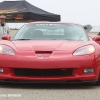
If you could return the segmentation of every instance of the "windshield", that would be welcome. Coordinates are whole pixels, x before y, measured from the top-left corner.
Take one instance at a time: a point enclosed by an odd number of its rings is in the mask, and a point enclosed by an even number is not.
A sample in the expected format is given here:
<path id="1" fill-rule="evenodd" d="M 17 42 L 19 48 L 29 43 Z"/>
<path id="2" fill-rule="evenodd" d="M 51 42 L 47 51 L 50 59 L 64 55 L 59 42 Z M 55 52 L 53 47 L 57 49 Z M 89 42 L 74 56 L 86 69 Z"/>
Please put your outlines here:
<path id="1" fill-rule="evenodd" d="M 80 41 L 87 41 L 88 39 L 87 34 L 85 32 L 84 28 L 82 26 L 73 24 L 53 24 L 47 23 L 39 24 L 41 23 L 37 23 L 35 24 L 28 24 L 23 26 L 16 34 L 13 39 L 14 40 L 65 40 Z"/>

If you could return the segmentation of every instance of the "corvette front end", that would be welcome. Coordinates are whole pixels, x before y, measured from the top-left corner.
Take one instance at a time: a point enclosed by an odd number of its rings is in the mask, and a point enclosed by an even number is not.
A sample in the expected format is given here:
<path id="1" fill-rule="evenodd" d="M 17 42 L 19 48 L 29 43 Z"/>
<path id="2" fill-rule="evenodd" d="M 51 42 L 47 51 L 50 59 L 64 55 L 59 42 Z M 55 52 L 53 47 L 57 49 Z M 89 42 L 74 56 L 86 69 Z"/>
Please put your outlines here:
<path id="1" fill-rule="evenodd" d="M 66 54 L 68 53 L 65 51 L 54 51 L 53 54 L 49 55 L 41 54 L 38 55 L 34 52 L 26 51 L 28 52 L 23 52 L 23 54 L 22 55 L 18 55 L 21 54 L 17 52 L 17 54 L 13 56 L 9 55 L 0 55 L 0 62 L 1 60 L 0 67 L 1 71 L 0 72 L 0 80 L 25 80 L 40 81 L 38 80 L 45 81 L 94 81 L 98 79 L 99 69 L 96 58 L 95 58 L 94 54 L 81 56 L 74 56 L 70 54 Z"/>

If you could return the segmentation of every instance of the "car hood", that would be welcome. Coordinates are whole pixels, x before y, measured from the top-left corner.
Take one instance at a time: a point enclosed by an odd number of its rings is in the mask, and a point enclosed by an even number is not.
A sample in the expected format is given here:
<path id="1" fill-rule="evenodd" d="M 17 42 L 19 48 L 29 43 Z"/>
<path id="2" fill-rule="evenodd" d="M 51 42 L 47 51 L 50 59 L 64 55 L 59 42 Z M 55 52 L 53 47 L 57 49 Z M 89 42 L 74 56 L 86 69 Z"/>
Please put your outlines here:
<path id="1" fill-rule="evenodd" d="M 54 40 L 50 41 L 46 40 L 48 41 L 44 40 L 42 40 L 38 41 L 35 40 L 31 41 L 12 41 L 15 46 L 17 49 L 17 50 L 22 51 L 36 51 L 45 50 L 49 51 L 52 50 L 50 51 L 59 50 L 69 50 L 70 51 L 76 48 L 81 45 L 81 44 L 85 42 L 86 43 L 85 41 L 70 41 L 64 40 L 66 41 L 62 40 L 61 41 L 59 40 L 60 41 Z"/>

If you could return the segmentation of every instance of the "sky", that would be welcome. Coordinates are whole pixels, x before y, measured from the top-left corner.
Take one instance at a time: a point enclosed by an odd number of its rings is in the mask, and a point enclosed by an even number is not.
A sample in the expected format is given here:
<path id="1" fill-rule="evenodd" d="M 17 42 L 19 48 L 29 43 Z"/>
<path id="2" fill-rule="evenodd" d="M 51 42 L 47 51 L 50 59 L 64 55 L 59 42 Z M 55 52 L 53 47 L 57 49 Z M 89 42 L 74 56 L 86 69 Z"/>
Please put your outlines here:
<path id="1" fill-rule="evenodd" d="M 64 22 L 71 22 L 81 24 L 83 25 L 90 24 L 93 26 L 100 26 L 100 0 L 25 0 L 35 6 L 40 8 L 46 11 L 56 14 L 60 14 L 61 16 L 61 21 Z M 16 24 L 7 24 L 12 28 L 19 28 L 24 24 L 19 24 L 20 23 Z M 9 0 L 0 0 L 0 2 L 5 1 L 9 1 Z M 14 1 L 15 0 L 11 0 L 10 1 Z"/>

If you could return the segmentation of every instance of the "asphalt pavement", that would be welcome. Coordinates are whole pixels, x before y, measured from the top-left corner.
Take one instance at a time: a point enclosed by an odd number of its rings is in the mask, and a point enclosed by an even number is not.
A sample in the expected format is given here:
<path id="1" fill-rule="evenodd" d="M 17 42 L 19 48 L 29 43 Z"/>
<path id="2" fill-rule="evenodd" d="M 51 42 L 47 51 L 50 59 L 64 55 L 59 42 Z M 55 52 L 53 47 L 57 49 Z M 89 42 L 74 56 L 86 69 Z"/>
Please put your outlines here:
<path id="1" fill-rule="evenodd" d="M 58 83 L 17 83 L 13 84 L 10 84 L 0 85 L 0 100 L 100 100 L 100 86 L 98 86 L 94 84 L 76 84 L 72 83 L 74 84 Z"/>

